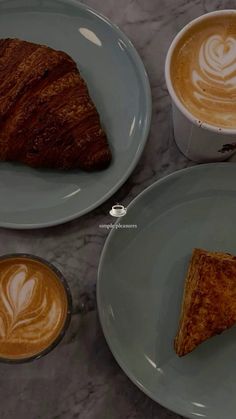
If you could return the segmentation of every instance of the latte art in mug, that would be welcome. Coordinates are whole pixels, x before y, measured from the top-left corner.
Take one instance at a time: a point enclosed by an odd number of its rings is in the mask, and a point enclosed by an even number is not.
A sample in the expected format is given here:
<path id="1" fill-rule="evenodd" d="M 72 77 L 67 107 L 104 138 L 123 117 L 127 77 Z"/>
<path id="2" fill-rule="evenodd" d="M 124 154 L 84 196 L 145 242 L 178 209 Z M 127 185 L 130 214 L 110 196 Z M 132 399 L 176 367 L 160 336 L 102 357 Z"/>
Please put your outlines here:
<path id="1" fill-rule="evenodd" d="M 66 293 L 56 274 L 45 265 L 33 259 L 15 258 L 17 259 L 6 259 L 0 261 L 0 358 L 17 359 L 31 357 L 47 348 L 57 337 L 64 325 L 67 312 L 67 302 Z"/>
<path id="2" fill-rule="evenodd" d="M 236 128 L 236 15 L 230 15 L 210 17 L 190 28 L 184 35 L 176 46 L 172 57 L 171 66 L 171 75 L 173 86 L 177 95 L 185 107 L 201 122 L 205 122 L 220 128 Z"/>

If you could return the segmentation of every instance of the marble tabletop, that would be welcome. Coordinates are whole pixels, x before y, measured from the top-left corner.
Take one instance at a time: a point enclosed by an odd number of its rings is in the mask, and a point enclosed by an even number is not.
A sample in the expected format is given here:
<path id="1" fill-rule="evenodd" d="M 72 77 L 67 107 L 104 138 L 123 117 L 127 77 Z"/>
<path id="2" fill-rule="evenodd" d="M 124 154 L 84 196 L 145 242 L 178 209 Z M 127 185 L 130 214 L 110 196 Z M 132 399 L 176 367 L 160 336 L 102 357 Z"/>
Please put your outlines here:
<path id="1" fill-rule="evenodd" d="M 177 149 L 173 139 L 170 101 L 164 81 L 164 60 L 169 45 L 175 33 L 190 20 L 206 12 L 223 8 L 236 8 L 236 0 L 87 0 L 86 3 L 103 13 L 121 28 L 129 37 L 137 49 L 144 63 L 150 79 L 153 101 L 153 114 L 150 135 L 143 154 L 135 170 L 128 180 L 113 197 L 97 209 L 75 221 L 54 228 L 26 231 L 0 230 L 0 253 L 25 252 L 31 253 L 44 257 L 60 266 L 68 280 L 73 294 L 74 308 L 71 325 L 62 343 L 53 351 L 45 357 L 35 362 L 16 366 L 0 364 L 0 419 L 153 419 L 181 418 L 146 397 L 125 375 L 115 361 L 105 341 L 98 319 L 96 303 L 96 284 L 99 259 L 108 232 L 104 229 L 99 228 L 99 224 L 110 222 L 109 210 L 114 203 L 119 202 L 126 206 L 129 202 L 149 185 L 166 174 L 192 164 Z"/>

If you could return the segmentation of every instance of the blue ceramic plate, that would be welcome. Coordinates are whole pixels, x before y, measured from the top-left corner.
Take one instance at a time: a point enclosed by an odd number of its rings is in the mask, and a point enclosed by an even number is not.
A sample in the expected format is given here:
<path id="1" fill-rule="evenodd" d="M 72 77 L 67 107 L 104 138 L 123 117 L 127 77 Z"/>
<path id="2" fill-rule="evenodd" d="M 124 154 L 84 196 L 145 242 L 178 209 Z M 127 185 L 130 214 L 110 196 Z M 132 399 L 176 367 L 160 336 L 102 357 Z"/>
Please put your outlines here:
<path id="1" fill-rule="evenodd" d="M 172 410 L 188 418 L 227 419 L 235 419 L 236 405 L 235 393 L 236 389 L 236 327 L 208 340 L 190 354 L 182 358 L 178 358 L 173 349 L 173 341 L 177 331 L 184 282 L 188 264 L 194 247 L 199 247 L 214 251 L 224 251 L 236 254 L 236 165 L 232 163 L 220 163 L 199 166 L 174 173 L 151 186 L 135 199 L 128 208 L 126 215 L 117 221 L 123 225 L 136 225 L 136 228 L 116 228 L 111 232 L 105 245 L 100 262 L 97 295 L 100 318 L 106 338 L 115 357 L 120 365 L 137 386 L 153 399 Z"/>
<path id="2" fill-rule="evenodd" d="M 19 228 L 43 227 L 59 224 L 87 213 L 109 198 L 126 180 L 136 165 L 144 147 L 149 130 L 151 111 L 151 100 L 149 82 L 142 62 L 131 43 L 121 31 L 105 18 L 89 8 L 73 0 L 1 0 L 0 5 L 0 38 L 16 37 L 37 43 L 45 44 L 53 48 L 63 50 L 73 57 L 87 82 L 91 96 L 95 102 L 112 148 L 113 162 L 107 170 L 97 173 L 86 173 L 81 171 L 63 172 L 44 170 L 34 170 L 22 165 L 4 163 L 0 163 L 0 226 Z"/>

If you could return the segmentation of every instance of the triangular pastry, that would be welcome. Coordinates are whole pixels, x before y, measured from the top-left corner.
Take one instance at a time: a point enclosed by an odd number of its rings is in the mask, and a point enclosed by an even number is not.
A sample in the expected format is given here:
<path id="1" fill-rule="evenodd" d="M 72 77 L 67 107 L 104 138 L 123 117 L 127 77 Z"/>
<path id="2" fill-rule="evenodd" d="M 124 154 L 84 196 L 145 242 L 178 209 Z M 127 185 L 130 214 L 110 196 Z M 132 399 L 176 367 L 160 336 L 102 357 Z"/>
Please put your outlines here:
<path id="1" fill-rule="evenodd" d="M 180 356 L 186 355 L 207 339 L 233 326 L 236 322 L 236 257 L 229 254 L 217 252 L 210 252 L 200 249 L 194 249 L 186 279 L 180 319 L 179 328 L 174 344 L 176 353 Z"/>

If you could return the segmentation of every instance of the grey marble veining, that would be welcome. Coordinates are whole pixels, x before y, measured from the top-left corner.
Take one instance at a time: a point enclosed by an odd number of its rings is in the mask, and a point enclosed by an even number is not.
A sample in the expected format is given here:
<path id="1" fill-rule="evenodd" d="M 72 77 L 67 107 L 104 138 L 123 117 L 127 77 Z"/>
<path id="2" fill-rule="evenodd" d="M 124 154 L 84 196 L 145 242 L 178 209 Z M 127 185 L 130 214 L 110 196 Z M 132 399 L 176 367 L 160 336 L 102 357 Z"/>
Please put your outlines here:
<path id="1" fill-rule="evenodd" d="M 150 136 L 141 160 L 132 175 L 121 189 L 108 201 L 90 214 L 72 222 L 55 228 L 27 231 L 0 230 L 0 253 L 27 252 L 45 257 L 59 266 L 69 281 L 74 301 L 74 312 L 71 325 L 62 343 L 51 353 L 37 362 L 18 366 L 0 365 L 0 419 L 75 419 L 176 419 L 180 417 L 163 408 L 148 398 L 132 384 L 115 362 L 107 346 L 100 327 L 97 315 L 95 291 L 99 259 L 108 231 L 99 228 L 99 224 L 110 222 L 109 210 L 116 201 L 126 205 L 145 188 L 159 178 L 173 171 L 192 164 L 178 151 L 173 140 L 170 107 L 170 102 L 164 80 L 164 60 L 169 45 L 175 33 L 190 20 L 205 12 L 221 8 L 236 8 L 236 0 L 88 0 L 87 3 L 108 17 L 124 31 L 132 41 L 143 60 L 149 76 L 153 95 L 153 115 Z"/>

